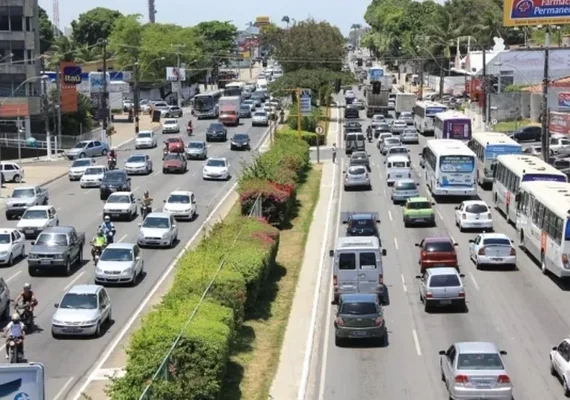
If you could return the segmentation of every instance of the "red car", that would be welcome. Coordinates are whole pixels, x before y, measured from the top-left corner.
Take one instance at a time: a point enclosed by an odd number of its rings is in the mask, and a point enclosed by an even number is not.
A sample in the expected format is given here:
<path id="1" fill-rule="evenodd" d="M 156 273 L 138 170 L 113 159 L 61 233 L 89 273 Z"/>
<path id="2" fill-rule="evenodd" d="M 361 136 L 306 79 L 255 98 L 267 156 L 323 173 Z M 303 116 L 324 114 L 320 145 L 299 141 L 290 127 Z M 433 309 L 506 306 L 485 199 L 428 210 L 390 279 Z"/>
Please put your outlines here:
<path id="1" fill-rule="evenodd" d="M 221 111 L 219 117 L 218 116 L 219 121 L 225 125 L 233 125 L 238 126 L 239 124 L 239 115 L 234 111 L 229 110 L 227 111 Z"/>
<path id="2" fill-rule="evenodd" d="M 164 174 L 169 173 L 185 173 L 187 170 L 187 163 L 185 155 L 178 153 L 170 153 L 164 156 L 162 169 Z"/>
<path id="3" fill-rule="evenodd" d="M 172 137 L 174 138 L 169 138 L 165 141 L 168 145 L 168 151 L 171 153 L 184 153 L 185 149 L 184 151 L 185 146 L 184 141 L 179 137 Z"/>
<path id="4" fill-rule="evenodd" d="M 424 238 L 421 243 L 416 243 L 416 246 L 420 248 L 420 258 L 419 262 L 420 266 L 420 272 L 423 274 L 427 268 L 436 267 L 453 267 L 459 269 L 455 247 L 458 243 L 454 243 L 449 237 L 442 236 L 444 237 L 430 237 Z"/>

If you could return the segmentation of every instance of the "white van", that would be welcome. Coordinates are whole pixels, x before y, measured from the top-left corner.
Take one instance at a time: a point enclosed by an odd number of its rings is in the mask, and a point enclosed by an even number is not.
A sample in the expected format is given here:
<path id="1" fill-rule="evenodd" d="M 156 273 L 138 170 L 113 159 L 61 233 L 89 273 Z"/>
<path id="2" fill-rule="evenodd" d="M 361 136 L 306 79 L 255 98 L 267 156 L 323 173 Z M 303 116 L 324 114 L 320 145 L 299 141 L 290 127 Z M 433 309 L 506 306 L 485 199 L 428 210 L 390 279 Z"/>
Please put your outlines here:
<path id="1" fill-rule="evenodd" d="M 330 255 L 333 259 L 333 279 L 334 297 L 333 302 L 337 302 L 341 294 L 352 293 L 376 293 L 381 301 L 383 299 L 384 293 L 383 273 L 382 256 L 386 256 L 386 250 L 381 248 L 380 240 L 374 236 L 369 237 L 341 237 L 337 239 L 335 250 L 330 250 Z"/>
<path id="2" fill-rule="evenodd" d="M 256 84 L 256 89 L 259 90 L 267 90 L 268 85 L 268 81 L 265 79 L 259 79 Z"/>
<path id="3" fill-rule="evenodd" d="M 346 134 L 345 145 L 345 154 L 352 154 L 353 151 L 365 151 L 365 135 L 361 132 L 350 132 Z"/>
<path id="4" fill-rule="evenodd" d="M 386 168 L 386 179 L 388 186 L 393 185 L 395 181 L 402 179 L 410 179 L 412 176 L 411 164 L 410 160 L 407 155 L 392 155 L 394 156 L 389 156 L 385 162 Z"/>

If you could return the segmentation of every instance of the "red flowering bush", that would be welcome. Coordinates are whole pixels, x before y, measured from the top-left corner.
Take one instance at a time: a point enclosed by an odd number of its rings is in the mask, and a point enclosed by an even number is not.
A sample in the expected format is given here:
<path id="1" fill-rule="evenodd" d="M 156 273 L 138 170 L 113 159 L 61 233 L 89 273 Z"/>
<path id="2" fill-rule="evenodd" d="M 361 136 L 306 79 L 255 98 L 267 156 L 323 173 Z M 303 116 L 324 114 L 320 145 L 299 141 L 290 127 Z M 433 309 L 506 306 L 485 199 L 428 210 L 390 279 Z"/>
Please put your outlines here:
<path id="1" fill-rule="evenodd" d="M 281 185 L 264 180 L 257 179 L 248 181 L 243 183 L 240 188 L 240 202 L 242 215 L 249 215 L 257 199 L 261 196 L 261 208 L 263 217 L 272 225 L 278 226 L 285 222 L 288 216 L 295 199 L 295 191 L 292 185 Z"/>

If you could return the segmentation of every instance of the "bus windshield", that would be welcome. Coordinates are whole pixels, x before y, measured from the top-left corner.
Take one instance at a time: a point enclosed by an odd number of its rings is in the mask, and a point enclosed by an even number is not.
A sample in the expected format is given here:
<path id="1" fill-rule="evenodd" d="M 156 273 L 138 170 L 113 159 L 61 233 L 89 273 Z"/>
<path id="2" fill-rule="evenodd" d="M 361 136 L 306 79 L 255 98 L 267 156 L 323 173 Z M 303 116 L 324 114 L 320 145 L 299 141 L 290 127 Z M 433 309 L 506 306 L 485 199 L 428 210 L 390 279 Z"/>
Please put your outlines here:
<path id="1" fill-rule="evenodd" d="M 520 145 L 488 145 L 485 151 L 485 156 L 486 160 L 496 160 L 497 156 L 505 154 L 519 154 L 523 151 Z"/>
<path id="2" fill-rule="evenodd" d="M 446 111 L 446 108 L 442 107 L 427 107 L 426 110 L 426 116 L 430 117 L 434 117 L 437 114 Z"/>
<path id="3" fill-rule="evenodd" d="M 529 173 L 522 176 L 522 182 L 537 181 L 542 181 L 561 182 L 565 182 L 567 181 L 567 177 L 563 175 L 538 174 L 535 174 Z"/>
<path id="4" fill-rule="evenodd" d="M 214 106 L 214 102 L 212 96 L 196 96 L 194 99 L 194 108 L 198 111 L 206 111 L 211 110 Z"/>
<path id="5" fill-rule="evenodd" d="M 239 96 L 242 94 L 242 90 L 241 87 L 235 86 L 226 86 L 224 89 L 224 96 Z"/>
<path id="6" fill-rule="evenodd" d="M 447 156 L 440 156 L 440 170 L 443 172 L 456 172 L 463 173 L 472 172 L 475 167 L 475 162 L 474 157 L 466 155 L 467 156 L 456 156 L 451 155 Z"/>

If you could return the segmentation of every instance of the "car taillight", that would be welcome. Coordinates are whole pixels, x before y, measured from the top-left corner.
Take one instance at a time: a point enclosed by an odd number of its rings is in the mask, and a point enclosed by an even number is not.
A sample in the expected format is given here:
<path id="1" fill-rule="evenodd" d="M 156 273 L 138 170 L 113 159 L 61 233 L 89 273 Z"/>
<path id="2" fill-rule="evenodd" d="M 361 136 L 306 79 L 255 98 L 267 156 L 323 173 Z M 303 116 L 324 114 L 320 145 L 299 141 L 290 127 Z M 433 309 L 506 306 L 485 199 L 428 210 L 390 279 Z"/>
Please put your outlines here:
<path id="1" fill-rule="evenodd" d="M 342 318 L 338 317 L 336 320 L 337 325 L 342 326 L 344 326 L 344 320 Z"/>
<path id="2" fill-rule="evenodd" d="M 466 220 L 464 219 L 466 219 L 466 215 L 464 212 L 462 215 L 462 219 Z"/>
<path id="3" fill-rule="evenodd" d="M 568 256 L 567 254 L 562 254 L 561 259 L 562 259 L 562 263 L 564 264 L 568 264 L 569 261 Z"/>
<path id="4" fill-rule="evenodd" d="M 484 255 L 486 254 L 486 250 L 484 246 L 483 248 L 479 249 L 478 254 L 479 255 Z"/>
<path id="5" fill-rule="evenodd" d="M 378 285 L 381 286 L 383 285 L 383 274 L 380 274 L 378 280 Z"/>
<path id="6" fill-rule="evenodd" d="M 499 377 L 497 379 L 497 383 L 502 384 L 507 384 L 511 383 L 509 376 L 505 375 L 499 375 Z"/>
<path id="7" fill-rule="evenodd" d="M 426 298 L 433 298 L 433 294 L 430 292 L 426 292 L 425 297 Z"/>
<path id="8" fill-rule="evenodd" d="M 492 219 L 492 214 L 490 212 L 486 215 L 488 215 L 488 219 Z"/>
<path id="9" fill-rule="evenodd" d="M 458 294 L 460 296 L 458 297 L 464 298 L 465 296 L 465 292 L 462 290 L 460 290 Z"/>
<path id="10" fill-rule="evenodd" d="M 338 286 L 338 279 L 336 275 L 334 275 L 333 278 L 333 286 L 336 286 L 334 287 Z"/>
<path id="11" fill-rule="evenodd" d="M 511 256 L 515 256 L 516 254 L 516 250 L 515 248 L 511 248 L 510 253 Z"/>
<path id="12" fill-rule="evenodd" d="M 467 376 L 465 375 L 457 375 L 455 378 L 455 383 L 464 384 L 468 383 L 469 380 Z"/>
<path id="13" fill-rule="evenodd" d="M 379 317 L 376 318 L 375 323 L 376 326 L 381 326 L 383 322 L 383 318 L 379 316 Z"/>

